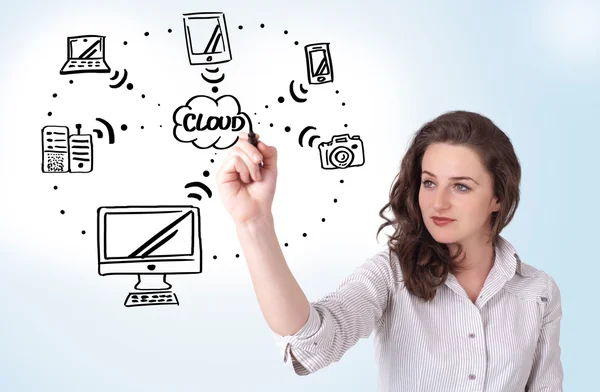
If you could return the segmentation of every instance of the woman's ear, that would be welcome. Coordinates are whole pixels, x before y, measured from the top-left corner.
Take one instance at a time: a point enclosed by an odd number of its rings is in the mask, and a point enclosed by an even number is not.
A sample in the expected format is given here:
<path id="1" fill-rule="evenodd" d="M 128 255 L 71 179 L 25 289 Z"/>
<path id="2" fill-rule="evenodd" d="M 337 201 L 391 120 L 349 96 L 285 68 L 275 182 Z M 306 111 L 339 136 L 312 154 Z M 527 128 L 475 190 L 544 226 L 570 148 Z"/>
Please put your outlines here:
<path id="1" fill-rule="evenodd" d="M 492 204 L 492 212 L 496 212 L 500 210 L 501 205 L 497 197 L 494 197 Z"/>

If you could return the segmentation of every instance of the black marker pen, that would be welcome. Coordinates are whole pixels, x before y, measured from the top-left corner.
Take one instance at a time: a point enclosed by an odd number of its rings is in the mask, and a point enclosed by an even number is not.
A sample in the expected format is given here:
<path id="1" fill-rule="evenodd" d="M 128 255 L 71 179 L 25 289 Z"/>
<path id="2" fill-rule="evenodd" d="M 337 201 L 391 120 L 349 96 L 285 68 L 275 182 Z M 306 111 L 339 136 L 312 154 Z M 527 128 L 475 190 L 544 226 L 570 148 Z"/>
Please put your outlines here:
<path id="1" fill-rule="evenodd" d="M 255 134 L 251 128 L 249 131 L 249 141 L 253 146 L 257 148 L 257 140 Z M 259 162 L 259 167 L 263 167 L 263 162 Z"/>

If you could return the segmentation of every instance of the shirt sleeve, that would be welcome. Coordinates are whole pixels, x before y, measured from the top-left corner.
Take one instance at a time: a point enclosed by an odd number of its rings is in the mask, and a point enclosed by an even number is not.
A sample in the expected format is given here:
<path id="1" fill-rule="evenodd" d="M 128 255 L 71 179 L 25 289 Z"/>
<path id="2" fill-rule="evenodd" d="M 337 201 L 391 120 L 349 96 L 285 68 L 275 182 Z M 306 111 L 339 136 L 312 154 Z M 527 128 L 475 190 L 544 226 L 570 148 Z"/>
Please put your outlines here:
<path id="1" fill-rule="evenodd" d="M 387 249 L 379 253 L 358 267 L 340 283 L 337 289 L 318 300 L 310 303 L 310 311 L 307 321 L 299 331 L 293 335 L 281 336 L 272 331 L 283 358 L 284 364 L 298 375 L 307 375 L 340 360 L 344 353 L 356 344 L 359 339 L 368 338 L 384 314 L 392 285 L 392 278 Z"/>
<path id="2" fill-rule="evenodd" d="M 561 295 L 558 286 L 552 277 L 548 275 L 548 289 L 547 304 L 543 319 L 542 329 L 534 356 L 534 360 L 531 372 L 526 387 L 525 392 L 563 392 L 563 370 L 560 357 L 561 349 L 559 342 L 560 334 L 560 321 L 562 317 Z"/>

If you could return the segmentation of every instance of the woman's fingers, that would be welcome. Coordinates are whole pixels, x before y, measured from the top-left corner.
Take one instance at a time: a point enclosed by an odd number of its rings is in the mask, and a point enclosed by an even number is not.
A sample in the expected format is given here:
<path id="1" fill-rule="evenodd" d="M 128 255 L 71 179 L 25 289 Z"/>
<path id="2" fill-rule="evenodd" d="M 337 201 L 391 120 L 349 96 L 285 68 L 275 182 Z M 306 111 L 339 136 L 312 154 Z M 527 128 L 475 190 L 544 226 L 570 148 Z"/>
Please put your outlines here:
<path id="1" fill-rule="evenodd" d="M 252 149 L 257 150 L 251 145 L 249 145 L 250 149 L 245 146 L 245 148 L 236 144 L 231 149 L 230 153 L 241 158 L 247 170 L 254 181 L 257 181 L 261 179 L 261 175 L 260 170 L 258 164 L 260 161 L 260 159 L 257 161 L 249 157 L 247 151 L 252 154 Z M 247 142 L 242 144 L 248 144 Z M 250 182 L 249 180 L 244 182 Z"/>
<path id="2" fill-rule="evenodd" d="M 236 147 L 242 151 L 256 163 L 260 163 L 263 159 L 261 152 L 248 141 L 248 134 L 244 132 L 241 132 L 240 139 L 232 148 L 232 150 Z"/>

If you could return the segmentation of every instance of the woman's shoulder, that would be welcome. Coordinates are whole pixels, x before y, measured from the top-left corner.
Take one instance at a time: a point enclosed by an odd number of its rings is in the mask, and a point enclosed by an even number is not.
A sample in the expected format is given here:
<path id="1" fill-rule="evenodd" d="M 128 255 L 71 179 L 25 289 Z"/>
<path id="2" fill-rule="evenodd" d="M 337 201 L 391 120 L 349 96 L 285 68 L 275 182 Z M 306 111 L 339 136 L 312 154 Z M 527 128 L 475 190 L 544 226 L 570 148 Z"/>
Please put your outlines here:
<path id="1" fill-rule="evenodd" d="M 521 260 L 521 257 L 515 253 L 516 263 L 515 276 L 505 286 L 505 290 L 510 291 L 519 296 L 545 301 L 549 298 L 556 297 L 559 290 L 555 279 L 547 272 Z"/>
<path id="2" fill-rule="evenodd" d="M 374 253 L 362 266 L 373 269 L 384 275 L 389 284 L 401 288 L 405 287 L 402 281 L 402 272 L 397 254 L 386 245 Z"/>

